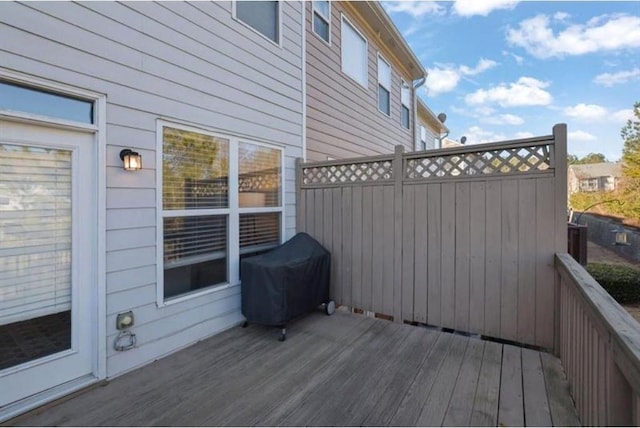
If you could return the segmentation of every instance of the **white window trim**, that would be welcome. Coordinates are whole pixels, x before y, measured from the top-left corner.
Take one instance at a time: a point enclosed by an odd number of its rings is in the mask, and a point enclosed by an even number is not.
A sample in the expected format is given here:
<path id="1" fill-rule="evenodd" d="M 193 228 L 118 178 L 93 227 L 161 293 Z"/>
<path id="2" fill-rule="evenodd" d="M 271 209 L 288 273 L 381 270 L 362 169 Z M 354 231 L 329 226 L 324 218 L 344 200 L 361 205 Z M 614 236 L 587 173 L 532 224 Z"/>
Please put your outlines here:
<path id="1" fill-rule="evenodd" d="M 94 319 L 89 321 L 95 323 L 95 329 L 93 333 L 96 343 L 105 343 L 107 335 L 106 315 L 107 311 L 106 296 L 106 150 L 107 145 L 106 134 L 106 95 L 57 82 L 52 81 L 0 67 L 0 79 L 6 81 L 31 87 L 35 89 L 42 89 L 65 95 L 81 98 L 94 102 L 94 124 L 89 124 L 33 114 L 0 109 L 0 118 L 26 123 L 40 124 L 65 129 L 88 132 L 95 134 L 97 165 L 96 179 L 97 195 L 97 226 L 95 247 L 97 252 L 96 259 L 96 288 L 92 298 L 92 303 L 96 309 Z M 90 382 L 107 378 L 106 362 L 107 358 L 106 347 L 102 346 L 95 346 L 91 349 L 94 355 L 93 364 L 93 373 L 95 377 Z"/>
<path id="2" fill-rule="evenodd" d="M 237 17 L 236 4 L 238 0 L 234 0 L 232 3 L 232 18 L 236 21 L 240 23 L 244 26 L 270 43 L 282 49 L 283 49 L 283 45 L 282 40 L 283 40 L 282 31 L 283 26 L 282 23 L 282 19 L 283 15 L 282 11 L 283 1 L 277 0 L 278 6 L 278 41 L 276 42 L 271 39 L 260 32 L 244 21 Z"/>
<path id="3" fill-rule="evenodd" d="M 156 212 L 156 240 L 157 244 L 156 257 L 157 278 L 156 283 L 156 304 L 160 308 L 195 299 L 199 297 L 222 291 L 240 284 L 239 273 L 239 215 L 245 213 L 280 213 L 280 245 L 284 242 L 286 230 L 285 147 L 282 145 L 265 142 L 239 135 L 230 134 L 203 127 L 191 125 L 163 119 L 158 119 L 156 125 Z M 228 261 L 227 282 L 213 285 L 164 300 L 164 235 L 163 230 L 164 218 L 174 215 L 179 215 L 187 210 L 175 210 L 164 212 L 163 207 L 163 177 L 162 173 L 163 157 L 163 127 L 168 127 L 229 140 L 229 200 L 228 208 L 210 209 L 205 210 L 207 215 L 227 215 L 227 253 Z M 280 207 L 253 207 L 242 208 L 238 207 L 238 159 L 237 155 L 238 147 L 240 142 L 279 150 L 281 165 L 281 196 Z M 201 210 L 188 210 L 190 216 Z"/>
<path id="4" fill-rule="evenodd" d="M 391 88 L 393 85 L 393 69 L 389 61 L 388 62 L 379 51 L 377 54 L 377 60 L 376 64 L 377 70 L 377 84 L 376 88 L 377 96 L 377 107 L 379 112 L 386 116 L 390 118 L 391 116 Z M 389 112 L 388 114 L 380 109 L 380 103 L 378 85 L 380 85 L 379 70 L 379 63 L 380 59 L 388 65 L 390 73 L 390 78 L 389 87 L 387 87 L 383 84 L 383 88 L 387 90 L 389 94 Z"/>
<path id="5" fill-rule="evenodd" d="M 355 30 L 365 42 L 365 81 L 361 82 L 357 80 L 345 72 L 343 68 L 342 59 L 342 44 L 341 47 L 340 57 L 341 61 L 341 70 L 343 74 L 347 76 L 356 83 L 364 89 L 368 89 L 368 40 L 360 30 L 343 14 L 341 14 L 341 25 L 340 29 L 341 33 L 340 36 L 342 39 L 342 23 L 345 22 Z"/>
<path id="6" fill-rule="evenodd" d="M 324 43 L 331 47 L 331 40 L 332 36 L 331 27 L 331 20 L 332 14 L 331 12 L 332 2 L 330 1 L 327 2 L 329 7 L 328 12 L 328 17 L 323 16 L 320 12 L 317 12 L 318 16 L 325 21 L 328 25 L 328 30 L 329 40 L 324 40 L 315 30 L 315 21 L 314 16 L 316 13 L 316 9 L 313 0 L 312 1 L 311 19 L 312 25 L 312 31 L 315 35 L 318 38 Z"/>
<path id="7" fill-rule="evenodd" d="M 411 105 L 412 91 L 411 86 L 401 77 L 400 90 L 400 97 L 401 105 L 400 122 L 402 129 L 410 130 L 412 121 L 411 115 L 412 111 Z M 408 115 L 409 121 L 408 125 L 406 128 L 402 120 L 402 107 L 406 107 L 408 111 Z M 409 88 L 409 97 L 408 104 L 405 104 L 402 99 L 402 96 L 405 86 Z"/>

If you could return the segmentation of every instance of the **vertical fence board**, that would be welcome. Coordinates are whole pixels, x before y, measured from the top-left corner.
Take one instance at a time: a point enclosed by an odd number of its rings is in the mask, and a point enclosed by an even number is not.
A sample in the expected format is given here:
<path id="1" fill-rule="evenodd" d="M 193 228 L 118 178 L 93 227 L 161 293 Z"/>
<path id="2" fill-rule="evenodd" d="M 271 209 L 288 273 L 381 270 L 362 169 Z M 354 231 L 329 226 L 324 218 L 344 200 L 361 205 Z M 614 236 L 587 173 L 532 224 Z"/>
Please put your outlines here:
<path id="1" fill-rule="evenodd" d="M 352 204 L 353 214 L 351 227 L 352 229 L 352 274 L 351 278 L 352 282 L 352 307 L 363 309 L 362 300 L 362 255 L 363 231 L 362 216 L 363 212 L 362 197 L 362 187 L 356 186 L 352 192 Z"/>
<path id="2" fill-rule="evenodd" d="M 332 231 L 333 225 L 333 218 L 332 214 L 333 208 L 333 201 L 331 189 L 322 189 L 323 199 L 323 205 L 320 207 L 322 211 L 323 221 L 322 238 L 321 243 L 327 248 L 332 248 L 332 241 L 333 235 Z"/>
<path id="3" fill-rule="evenodd" d="M 441 197 L 441 223 L 442 227 L 441 238 L 442 246 L 441 255 L 441 326 L 455 329 L 455 189 L 455 183 L 446 183 L 442 184 Z"/>
<path id="4" fill-rule="evenodd" d="M 307 232 L 306 219 L 307 219 L 306 212 L 306 198 L 307 190 L 302 190 L 298 193 L 300 194 L 300 199 L 296 202 L 298 203 L 297 210 L 298 215 L 296 232 Z"/>
<path id="5" fill-rule="evenodd" d="M 501 305 L 500 309 L 501 315 L 501 332 L 500 337 L 510 340 L 517 340 L 518 300 L 517 288 L 518 284 L 518 181 L 504 181 L 502 184 L 502 240 L 501 247 L 502 251 L 501 264 Z"/>
<path id="6" fill-rule="evenodd" d="M 405 320 L 413 321 L 413 303 L 414 267 L 415 233 L 414 228 L 415 186 L 407 186 L 403 191 L 403 207 L 402 250 L 402 289 L 401 293 L 402 307 L 402 319 Z"/>
<path id="7" fill-rule="evenodd" d="M 478 182 L 470 184 L 470 234 L 469 241 L 470 263 L 470 311 L 469 326 L 471 332 L 479 333 L 484 332 L 485 318 L 485 239 L 485 220 L 486 208 L 485 204 L 486 198 L 486 185 L 482 182 Z"/>
<path id="8" fill-rule="evenodd" d="M 372 226 L 373 222 L 373 212 L 372 187 L 368 186 L 362 189 L 362 280 L 361 284 L 362 288 L 362 309 L 371 310 L 373 298 L 372 297 L 372 250 L 374 230 Z"/>
<path id="9" fill-rule="evenodd" d="M 394 283 L 395 277 L 394 271 L 395 267 L 395 259 L 394 261 L 395 251 L 394 246 L 395 240 L 394 187 L 389 186 L 384 188 L 383 193 L 383 236 L 384 240 L 383 255 L 384 259 L 383 280 L 383 313 L 386 315 L 394 315 L 394 294 L 395 287 Z"/>
<path id="10" fill-rule="evenodd" d="M 469 268 L 470 260 L 469 248 L 470 242 L 470 220 L 469 197 L 469 183 L 456 183 L 455 202 L 456 202 L 455 211 L 455 277 L 454 281 L 455 285 L 455 329 L 463 331 L 469 331 L 470 293 Z"/>
<path id="11" fill-rule="evenodd" d="M 306 222 L 305 220 L 306 228 L 306 232 L 310 235 L 315 237 L 315 193 L 313 189 L 305 190 L 306 197 L 305 210 Z"/>
<path id="12" fill-rule="evenodd" d="M 343 268 L 342 249 L 342 244 L 343 240 L 342 235 L 342 212 L 341 208 L 342 204 L 342 188 L 335 188 L 331 189 L 333 202 L 332 210 L 333 224 L 332 234 L 333 232 L 332 249 L 331 253 L 332 255 L 331 264 L 332 292 L 331 296 L 337 303 L 342 303 L 342 287 L 343 289 L 341 274 Z"/>
<path id="13" fill-rule="evenodd" d="M 428 236 L 427 263 L 429 267 L 428 272 L 428 284 L 427 299 L 428 303 L 427 314 L 428 314 L 427 323 L 433 325 L 442 325 L 441 314 L 441 226 L 441 184 L 429 184 L 427 187 L 427 216 L 429 220 L 427 227 Z"/>
<path id="14" fill-rule="evenodd" d="M 393 276 L 393 317 L 395 322 L 399 323 L 403 323 L 402 312 L 402 248 L 403 226 L 402 222 L 403 218 L 403 182 L 405 174 L 403 154 L 404 148 L 398 144 L 395 148 L 393 163 L 394 194 L 394 219 Z"/>
<path id="15" fill-rule="evenodd" d="M 554 270 L 554 254 L 555 243 L 547 237 L 545 231 L 554 230 L 554 202 L 553 197 L 550 193 L 554 185 L 554 179 L 545 178 L 536 180 L 536 251 L 535 315 L 535 342 L 541 346 L 550 349 L 554 346 L 554 340 L 555 313 L 554 298 L 555 291 L 554 282 L 555 277 Z"/>
<path id="16" fill-rule="evenodd" d="M 525 343 L 535 343 L 535 326 L 536 268 L 536 221 L 535 217 L 536 211 L 536 185 L 535 180 L 527 179 L 518 181 L 518 311 L 517 336 L 519 341 Z"/>
<path id="17" fill-rule="evenodd" d="M 383 288 L 384 248 L 386 244 L 384 240 L 384 187 L 380 186 L 374 186 L 372 192 L 372 237 L 373 241 L 372 248 L 372 310 L 379 313 L 384 313 L 383 300 Z"/>
<path id="18" fill-rule="evenodd" d="M 418 322 L 427 323 L 427 280 L 428 274 L 427 270 L 428 266 L 428 244 L 427 227 L 428 223 L 427 210 L 427 185 L 419 185 L 415 187 L 414 227 L 415 239 L 415 255 L 413 263 L 414 273 L 414 320 Z"/>
<path id="19" fill-rule="evenodd" d="M 323 205 L 324 201 L 323 196 L 323 189 L 314 189 L 314 218 L 315 222 L 314 231 L 314 237 L 320 242 L 322 242 L 324 234 L 323 228 L 324 226 L 324 218 Z"/>
<path id="20" fill-rule="evenodd" d="M 484 302 L 485 320 L 485 326 L 484 331 L 486 335 L 493 337 L 500 337 L 501 307 L 501 300 L 502 266 L 501 262 L 502 254 L 502 183 L 499 181 L 492 181 L 487 183 L 486 188 L 486 224 L 485 267 L 485 298 Z"/>
<path id="21" fill-rule="evenodd" d="M 352 306 L 352 258 L 352 219 L 353 215 L 352 204 L 352 189 L 349 187 L 344 187 L 342 194 L 342 236 L 343 244 L 342 253 L 343 257 L 342 296 L 343 304 L 347 306 Z"/>

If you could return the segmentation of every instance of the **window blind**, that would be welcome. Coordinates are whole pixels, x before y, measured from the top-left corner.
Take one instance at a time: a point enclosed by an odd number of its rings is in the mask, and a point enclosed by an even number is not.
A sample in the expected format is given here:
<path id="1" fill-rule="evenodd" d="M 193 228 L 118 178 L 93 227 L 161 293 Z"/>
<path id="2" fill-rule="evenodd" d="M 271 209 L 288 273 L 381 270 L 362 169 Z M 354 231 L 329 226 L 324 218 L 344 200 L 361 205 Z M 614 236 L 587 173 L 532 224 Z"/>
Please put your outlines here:
<path id="1" fill-rule="evenodd" d="M 348 22 L 343 19 L 342 24 L 342 46 L 341 50 L 342 62 L 342 70 L 348 75 L 364 86 L 367 86 L 367 45 L 366 41 Z"/>
<path id="2" fill-rule="evenodd" d="M 72 155 L 70 151 L 12 145 L 0 143 L 0 325 L 55 313 L 70 309 L 71 295 L 71 269 L 72 233 L 71 219 L 72 199 L 72 174 L 71 165 Z"/>
<path id="3" fill-rule="evenodd" d="M 253 213 L 251 214 L 240 214 L 240 254 L 255 252 L 274 247 L 280 244 L 280 213 Z"/>

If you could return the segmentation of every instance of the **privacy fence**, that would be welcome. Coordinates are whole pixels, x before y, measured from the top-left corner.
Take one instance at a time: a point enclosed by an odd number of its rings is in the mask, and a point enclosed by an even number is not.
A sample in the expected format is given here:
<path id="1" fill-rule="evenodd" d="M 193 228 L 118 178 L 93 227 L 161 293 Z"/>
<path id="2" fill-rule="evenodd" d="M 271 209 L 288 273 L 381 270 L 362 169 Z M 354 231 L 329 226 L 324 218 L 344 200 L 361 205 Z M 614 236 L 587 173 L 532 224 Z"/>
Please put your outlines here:
<path id="1" fill-rule="evenodd" d="M 567 251 L 566 172 L 566 125 L 555 125 L 552 135 L 506 142 L 406 153 L 399 145 L 393 155 L 299 164 L 297 168 L 297 222 L 299 231 L 305 231 L 320 241 L 332 254 L 331 294 L 337 303 L 390 316 L 396 321 L 419 322 L 553 349 L 557 318 L 554 254 Z"/>

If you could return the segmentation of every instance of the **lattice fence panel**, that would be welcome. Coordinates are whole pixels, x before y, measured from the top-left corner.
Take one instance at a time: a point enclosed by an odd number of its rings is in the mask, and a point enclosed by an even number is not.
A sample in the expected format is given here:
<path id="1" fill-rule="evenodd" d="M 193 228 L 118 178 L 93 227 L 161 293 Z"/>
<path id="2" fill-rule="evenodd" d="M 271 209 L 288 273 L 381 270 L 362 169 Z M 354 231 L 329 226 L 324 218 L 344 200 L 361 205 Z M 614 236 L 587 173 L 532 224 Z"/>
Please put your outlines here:
<path id="1" fill-rule="evenodd" d="M 357 183 L 392 180 L 392 160 L 376 161 L 325 166 L 309 167 L 303 168 L 302 175 L 303 184 L 334 184 Z"/>
<path id="2" fill-rule="evenodd" d="M 549 144 L 512 148 L 500 148 L 489 151 L 461 153 L 446 155 L 426 156 L 422 158 L 413 158 L 405 161 L 405 178 L 411 179 L 441 177 L 458 177 L 468 175 L 494 175 L 512 173 L 527 173 L 535 171 L 544 171 L 551 167 Z"/>

